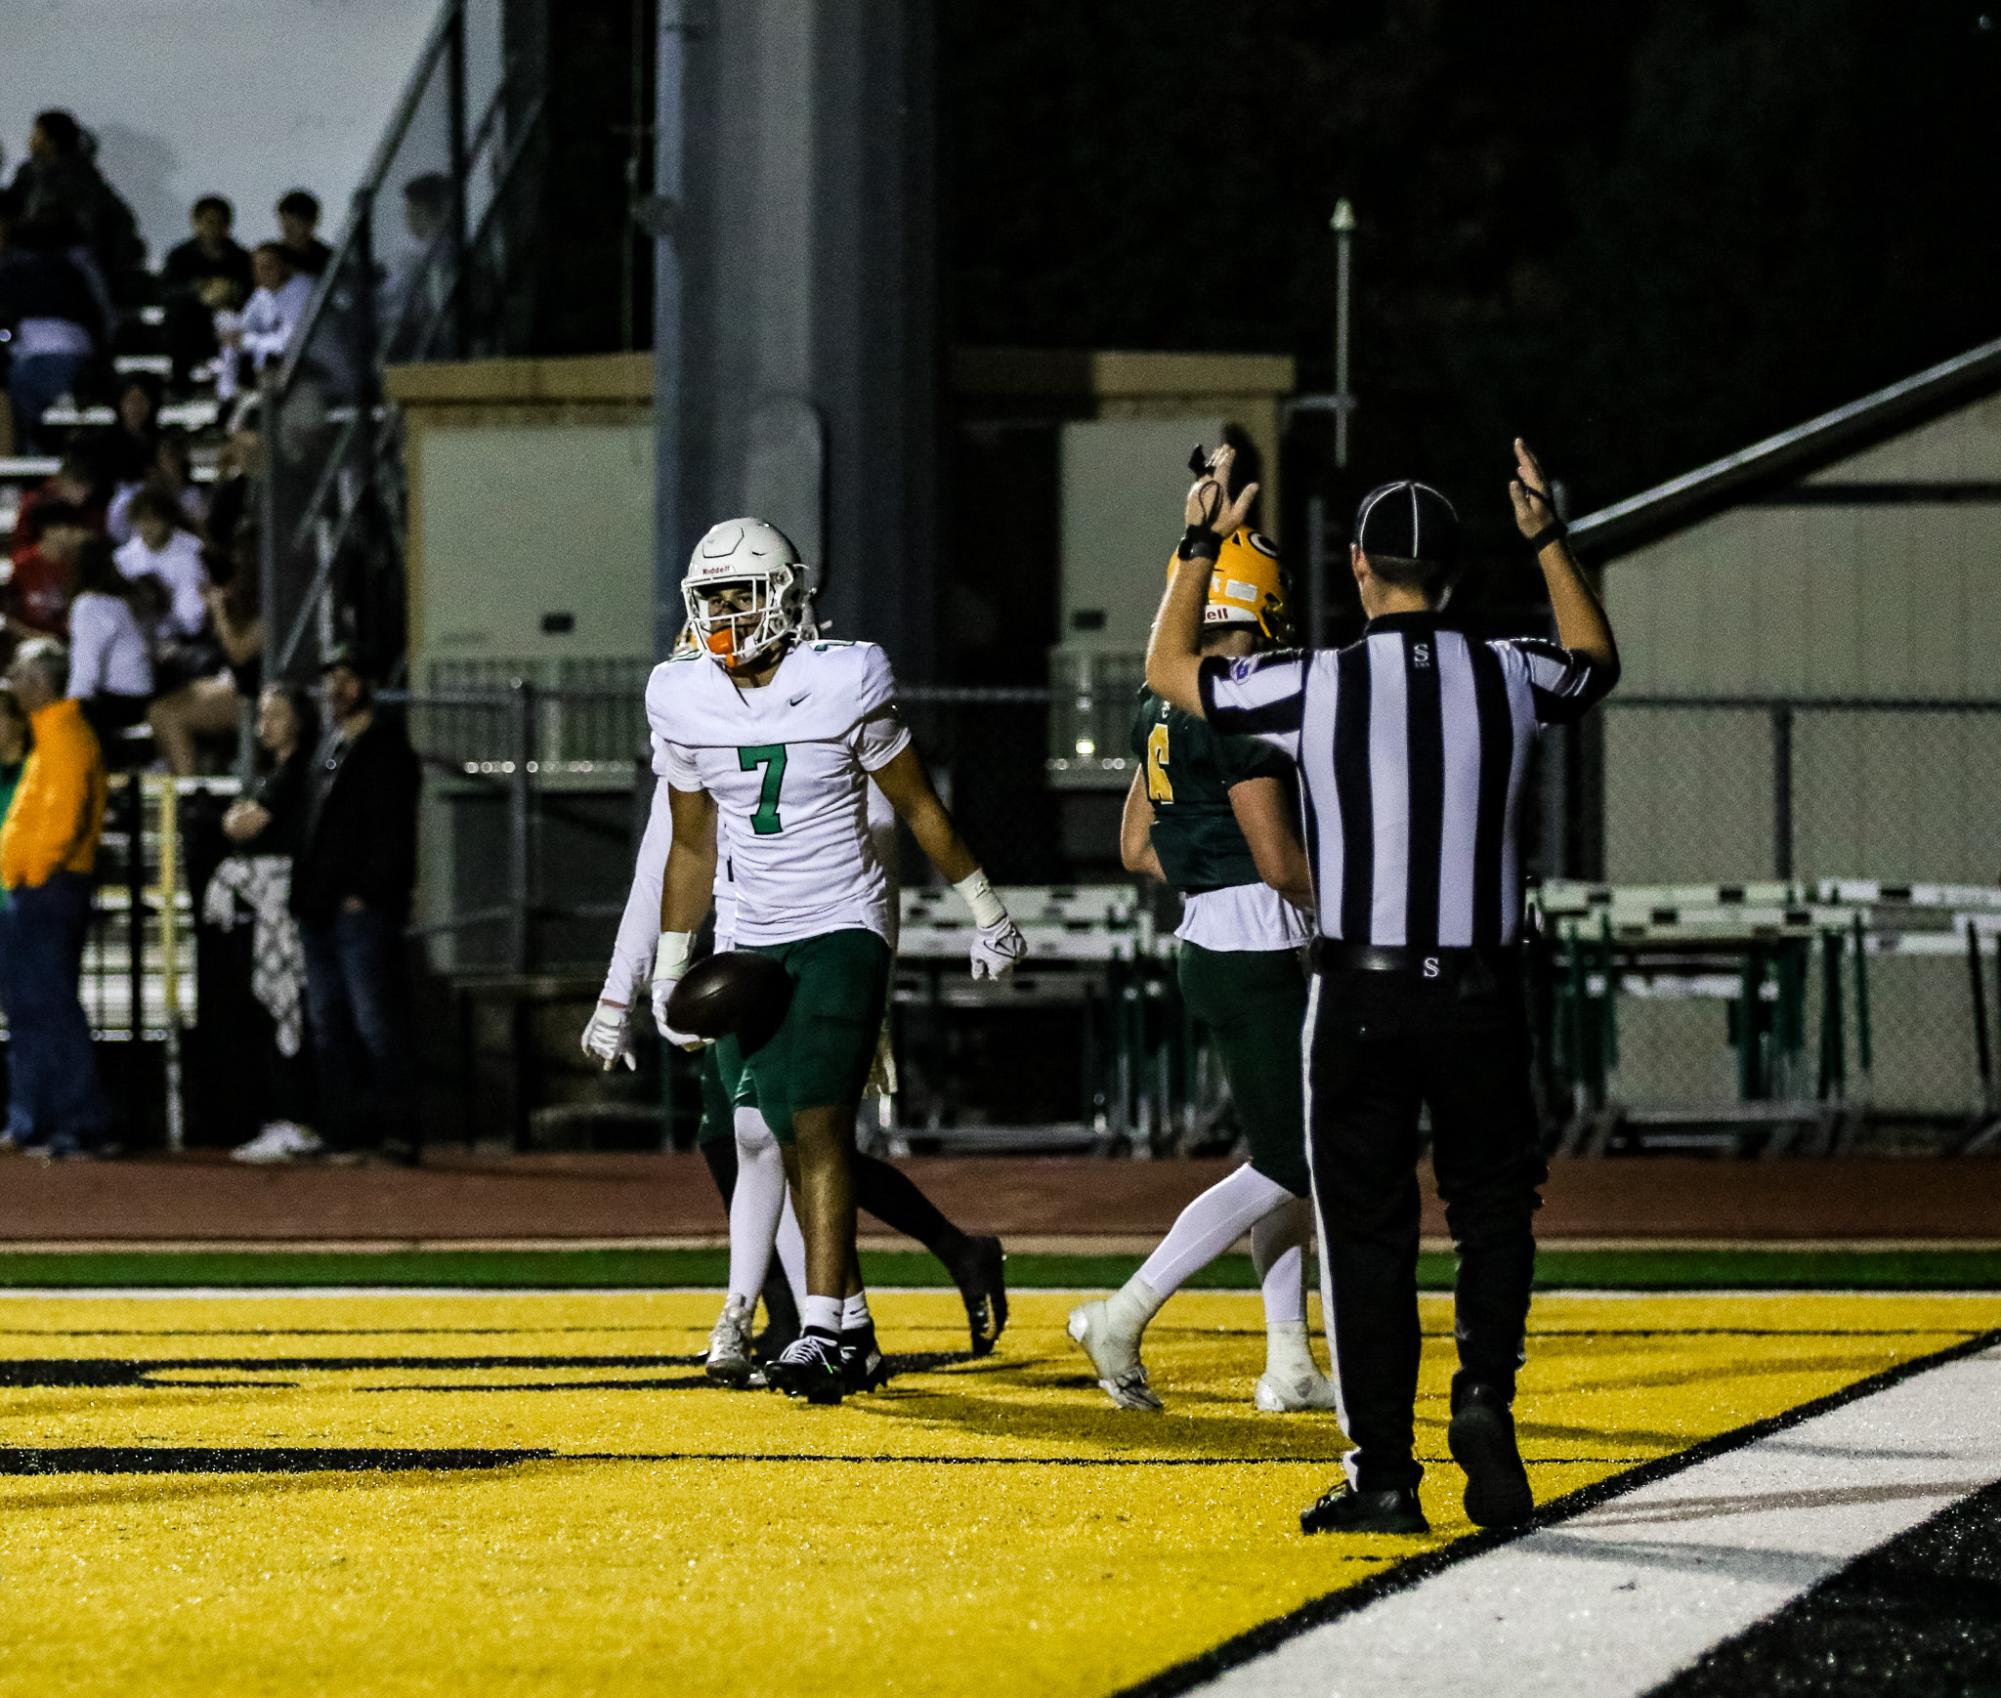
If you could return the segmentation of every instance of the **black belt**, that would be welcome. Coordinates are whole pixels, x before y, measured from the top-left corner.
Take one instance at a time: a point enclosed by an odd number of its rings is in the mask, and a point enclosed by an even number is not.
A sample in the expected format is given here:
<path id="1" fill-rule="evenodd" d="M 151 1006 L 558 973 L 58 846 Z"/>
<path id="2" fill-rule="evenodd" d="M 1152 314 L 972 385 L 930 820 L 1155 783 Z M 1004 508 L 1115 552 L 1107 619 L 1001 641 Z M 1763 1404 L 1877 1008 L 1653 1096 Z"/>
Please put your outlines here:
<path id="1" fill-rule="evenodd" d="M 1456 981 L 1462 978 L 1470 968 L 1481 967 L 1494 974 L 1514 971 L 1520 956 L 1515 945 L 1486 948 L 1439 948 L 1430 950 L 1363 944 L 1321 937 L 1311 944 L 1311 962 L 1316 971 L 1352 971 L 1402 973 L 1425 979 Z"/>

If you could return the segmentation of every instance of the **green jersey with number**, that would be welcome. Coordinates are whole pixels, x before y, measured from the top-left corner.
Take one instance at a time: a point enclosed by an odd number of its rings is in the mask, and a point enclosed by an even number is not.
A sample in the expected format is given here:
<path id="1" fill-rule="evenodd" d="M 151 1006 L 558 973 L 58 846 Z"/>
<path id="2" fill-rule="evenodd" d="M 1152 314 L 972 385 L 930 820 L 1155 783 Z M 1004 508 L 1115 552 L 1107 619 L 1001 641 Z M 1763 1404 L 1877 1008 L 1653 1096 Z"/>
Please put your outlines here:
<path id="1" fill-rule="evenodd" d="M 1206 722 L 1142 690 L 1133 725 L 1132 749 L 1142 769 L 1145 794 L 1155 810 L 1152 841 L 1168 883 L 1188 893 L 1259 883 L 1253 855 L 1236 820 L 1229 797 L 1230 787 L 1249 778 L 1273 777 L 1290 782 L 1292 764 L 1277 751 L 1253 738 L 1219 735 Z"/>

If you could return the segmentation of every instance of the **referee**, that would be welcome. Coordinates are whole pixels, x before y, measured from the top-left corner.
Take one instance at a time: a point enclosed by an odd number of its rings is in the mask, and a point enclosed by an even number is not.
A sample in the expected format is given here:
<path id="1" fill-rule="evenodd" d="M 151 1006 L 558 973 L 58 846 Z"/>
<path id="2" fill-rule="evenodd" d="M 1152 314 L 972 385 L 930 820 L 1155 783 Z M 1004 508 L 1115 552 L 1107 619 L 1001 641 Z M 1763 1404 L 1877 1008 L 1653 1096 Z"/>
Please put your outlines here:
<path id="1" fill-rule="evenodd" d="M 1577 718 L 1616 683 L 1619 663 L 1610 625 L 1563 539 L 1539 464 L 1518 439 L 1511 495 L 1516 521 L 1543 570 L 1560 640 L 1475 641 L 1443 613 L 1454 578 L 1459 522 L 1450 501 L 1428 485 L 1404 480 L 1372 491 L 1358 510 L 1350 563 L 1369 622 L 1361 639 L 1342 649 L 1267 653 L 1232 661 L 1198 654 L 1202 607 L 1221 539 L 1241 523 L 1257 486 L 1227 500 L 1232 451 L 1221 449 L 1189 490 L 1180 566 L 1164 598 L 1147 653 L 1147 686 L 1226 733 L 1258 735 L 1297 763 L 1317 908 L 1313 979 L 1305 1026 L 1307 1128 L 1338 1409 L 1352 1447 L 1343 1480 L 1301 1514 L 1304 1532 L 1423 1533 L 1412 1425 L 1420 1352 L 1417 1298 L 1419 1110 L 1430 1109 L 1435 1172 L 1459 1259 L 1449 1449 L 1466 1474 L 1465 1511 L 1478 1526 L 1517 1524 L 1534 1508 L 1510 1413 L 1533 1279 L 1533 1217 L 1543 1179 L 1518 950 L 1522 908 L 1518 818 L 1530 745 L 1540 725 Z"/>

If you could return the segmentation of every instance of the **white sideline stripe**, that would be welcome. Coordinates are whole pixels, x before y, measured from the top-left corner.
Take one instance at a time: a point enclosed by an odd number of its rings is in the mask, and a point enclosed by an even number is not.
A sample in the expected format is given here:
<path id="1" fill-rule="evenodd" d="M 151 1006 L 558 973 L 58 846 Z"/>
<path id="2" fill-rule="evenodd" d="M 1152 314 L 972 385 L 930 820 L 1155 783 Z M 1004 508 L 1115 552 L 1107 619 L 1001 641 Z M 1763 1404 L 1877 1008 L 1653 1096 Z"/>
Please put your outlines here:
<path id="1" fill-rule="evenodd" d="M 1653 1689 L 1716 1644 L 1763 1620 L 1851 1561 L 2001 1477 L 2001 1348 L 1941 1365 L 1866 1397 L 1622 1495 L 1306 1632 L 1195 1690 L 1266 1698 L 1345 1698 L 1392 1693 L 1402 1698 L 1627 1698 Z"/>
<path id="2" fill-rule="evenodd" d="M 635 1287 L 595 1286 L 556 1287 L 360 1285 L 356 1286 L 98 1287 L 0 1287 L 0 1301 L 15 1299 L 41 1301 L 141 1300 L 300 1299 L 376 1297 L 420 1298 L 571 1297 L 620 1297 L 688 1294 L 721 1296 L 723 1286 L 674 1285 Z M 1555 1287 L 1537 1290 L 1537 1300 L 1557 1298 L 1617 1301 L 1790 1301 L 1794 1299 L 1839 1296 L 1858 1303 L 1921 1301 L 1928 1303 L 1976 1302 L 1990 1306 L 2001 1293 L 1991 1289 L 1943 1291 L 1825 1288 L 1808 1290 L 1736 1289 L 1665 1290 Z M 1010 1296 L 1044 1296 L 1066 1299 L 1104 1295 L 1111 1287 L 1010 1286 Z M 928 1286 L 873 1285 L 870 1294 L 911 1295 L 954 1291 L 948 1283 Z M 1210 1297 L 1256 1297 L 1256 1286 L 1196 1289 L 1191 1295 Z M 1933 1330 L 1949 1334 L 1958 1323 Z M 1671 1322 L 1663 1331 L 1678 1330 Z"/>

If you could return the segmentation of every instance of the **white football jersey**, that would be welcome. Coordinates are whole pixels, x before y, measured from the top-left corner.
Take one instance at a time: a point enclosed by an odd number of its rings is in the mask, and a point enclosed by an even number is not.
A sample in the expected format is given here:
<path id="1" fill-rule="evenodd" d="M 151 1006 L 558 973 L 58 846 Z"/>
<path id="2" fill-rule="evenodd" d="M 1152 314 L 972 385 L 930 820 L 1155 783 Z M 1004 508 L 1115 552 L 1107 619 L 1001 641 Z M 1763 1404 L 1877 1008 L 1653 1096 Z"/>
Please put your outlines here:
<path id="1" fill-rule="evenodd" d="M 816 641 L 796 645 L 762 688 L 742 689 L 704 654 L 672 659 L 655 668 L 645 695 L 658 770 L 675 789 L 707 791 L 718 808 L 719 883 L 733 884 L 736 900 L 733 932 L 736 945 L 783 943 L 847 928 L 867 928 L 893 943 L 892 896 L 881 854 L 869 828 L 867 774 L 886 766 L 911 740 L 895 709 L 893 676 L 885 653 L 875 644 Z"/>

